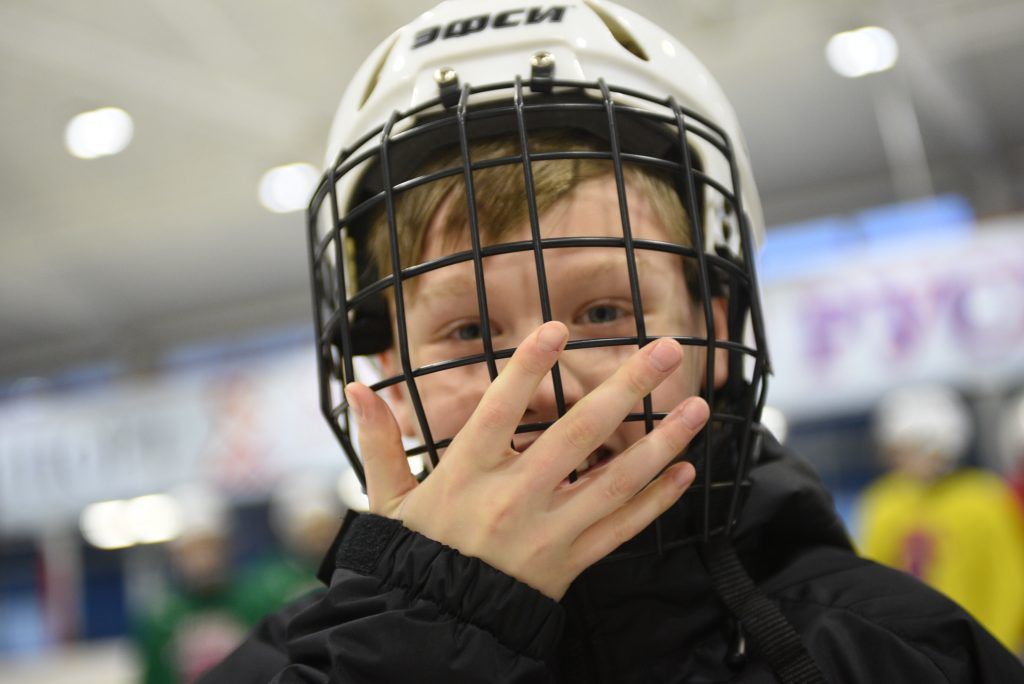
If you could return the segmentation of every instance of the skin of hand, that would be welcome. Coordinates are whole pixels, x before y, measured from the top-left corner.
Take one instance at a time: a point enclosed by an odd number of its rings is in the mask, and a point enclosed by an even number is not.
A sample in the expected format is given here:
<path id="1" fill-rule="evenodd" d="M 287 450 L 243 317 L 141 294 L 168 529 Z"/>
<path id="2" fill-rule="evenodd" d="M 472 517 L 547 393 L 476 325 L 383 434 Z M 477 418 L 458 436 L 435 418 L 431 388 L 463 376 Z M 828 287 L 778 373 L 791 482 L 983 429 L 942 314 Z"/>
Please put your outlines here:
<path id="1" fill-rule="evenodd" d="M 522 342 L 447 449 L 439 465 L 422 484 L 410 473 L 398 424 L 388 404 L 362 383 L 350 383 L 345 392 L 359 425 L 359 445 L 364 461 L 371 512 L 402 521 L 407 528 L 486 562 L 557 601 L 582 571 L 640 532 L 683 494 L 695 477 L 693 466 L 684 461 L 667 467 L 701 429 L 710 415 L 706 401 L 694 395 L 683 400 L 650 432 L 614 458 L 587 470 L 574 483 L 567 480 L 569 473 L 610 435 L 639 401 L 668 377 L 683 359 L 682 347 L 671 338 L 658 339 L 633 354 L 614 374 L 590 392 L 521 452 L 512 449 L 512 437 L 536 389 L 564 350 L 569 331 L 562 322 L 550 321 L 537 328 Z"/>

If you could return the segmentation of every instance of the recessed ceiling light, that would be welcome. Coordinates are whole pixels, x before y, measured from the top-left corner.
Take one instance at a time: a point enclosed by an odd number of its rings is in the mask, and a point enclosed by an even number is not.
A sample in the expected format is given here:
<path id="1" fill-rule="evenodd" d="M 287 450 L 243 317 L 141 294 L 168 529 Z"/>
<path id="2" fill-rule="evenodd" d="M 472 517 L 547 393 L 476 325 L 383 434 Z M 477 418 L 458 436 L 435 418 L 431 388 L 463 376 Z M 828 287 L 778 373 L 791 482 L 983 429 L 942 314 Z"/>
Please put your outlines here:
<path id="1" fill-rule="evenodd" d="M 105 107 L 78 114 L 70 120 L 65 130 L 65 142 L 68 152 L 77 158 L 90 159 L 117 154 L 126 148 L 133 136 L 134 128 L 131 116 L 125 110 L 115 107 Z"/>
<path id="2" fill-rule="evenodd" d="M 320 173 L 313 165 L 306 163 L 293 163 L 272 168 L 262 175 L 259 185 L 259 201 L 267 209 L 276 213 L 283 213 L 301 210 L 307 207 L 312 193 L 320 177 Z"/>
<path id="3" fill-rule="evenodd" d="M 869 26 L 836 34 L 829 41 L 826 48 L 826 56 L 829 64 L 834 71 L 847 78 L 855 78 L 891 69 L 896 63 L 898 56 L 898 45 L 892 33 L 885 29 L 877 26 Z"/>

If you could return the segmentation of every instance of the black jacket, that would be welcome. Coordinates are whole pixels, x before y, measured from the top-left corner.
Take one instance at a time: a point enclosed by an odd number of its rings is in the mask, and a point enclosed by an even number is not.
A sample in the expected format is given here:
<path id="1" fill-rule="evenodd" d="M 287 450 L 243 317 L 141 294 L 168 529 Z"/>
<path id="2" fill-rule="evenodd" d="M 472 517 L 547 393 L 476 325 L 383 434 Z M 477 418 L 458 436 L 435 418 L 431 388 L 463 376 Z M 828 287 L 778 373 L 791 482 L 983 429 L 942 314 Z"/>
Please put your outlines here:
<path id="1" fill-rule="evenodd" d="M 378 516 L 364 515 L 349 519 L 334 549 L 328 590 L 303 599 L 260 623 L 248 640 L 203 680 L 207 682 L 771 682 L 776 680 L 763 656 L 751 650 L 742 656 L 734 621 L 716 594 L 709 575 L 694 546 L 682 546 L 668 552 L 595 565 L 578 578 L 559 604 L 495 569 Z M 827 679 L 836 682 L 1024 682 L 1023 665 L 956 604 L 908 576 L 856 557 L 828 497 L 810 468 L 770 444 L 750 476 L 753 482 L 735 538 L 735 548 L 752 578 L 798 632 L 800 640 Z"/>

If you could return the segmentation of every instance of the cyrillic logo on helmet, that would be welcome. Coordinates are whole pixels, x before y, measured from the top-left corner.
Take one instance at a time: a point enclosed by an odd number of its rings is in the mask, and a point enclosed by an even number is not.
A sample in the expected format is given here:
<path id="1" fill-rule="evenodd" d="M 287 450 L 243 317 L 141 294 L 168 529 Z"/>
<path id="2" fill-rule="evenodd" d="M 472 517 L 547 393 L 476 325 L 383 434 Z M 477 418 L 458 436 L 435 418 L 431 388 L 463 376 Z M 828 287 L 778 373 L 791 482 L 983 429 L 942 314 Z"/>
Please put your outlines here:
<path id="1" fill-rule="evenodd" d="M 414 38 L 413 49 L 427 45 L 439 39 L 443 40 L 460 37 L 482 31 L 488 28 L 499 29 L 545 22 L 557 23 L 562 21 L 567 6 L 552 6 L 547 8 L 542 7 L 524 8 L 508 10 L 493 14 L 483 14 L 455 20 L 445 25 L 432 26 L 418 32 Z"/>

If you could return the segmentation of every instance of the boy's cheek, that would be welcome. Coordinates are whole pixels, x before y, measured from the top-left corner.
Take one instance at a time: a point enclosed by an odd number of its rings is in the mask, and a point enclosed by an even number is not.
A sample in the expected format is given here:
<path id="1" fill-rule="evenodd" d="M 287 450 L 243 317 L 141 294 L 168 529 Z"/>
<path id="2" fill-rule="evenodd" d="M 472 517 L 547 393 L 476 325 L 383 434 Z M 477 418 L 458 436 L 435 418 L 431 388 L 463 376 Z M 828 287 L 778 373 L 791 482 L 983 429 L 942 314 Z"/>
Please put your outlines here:
<path id="1" fill-rule="evenodd" d="M 478 369 L 463 367 L 440 372 L 425 377 L 417 382 L 432 436 L 435 441 L 454 437 L 470 418 L 490 384 L 486 368 Z"/>
<path id="2" fill-rule="evenodd" d="M 560 356 L 560 369 L 562 373 L 572 373 L 583 387 L 586 394 L 592 391 L 602 383 L 609 378 L 637 352 L 637 347 L 633 345 L 615 345 L 615 346 L 584 348 L 565 351 Z"/>
<path id="3" fill-rule="evenodd" d="M 491 383 L 485 364 L 476 364 L 430 374 L 417 379 L 417 385 L 432 437 L 436 441 L 454 437 L 470 418 Z M 636 350 L 635 346 L 623 345 L 610 347 L 574 350 L 563 353 L 561 365 L 563 375 L 571 374 L 581 394 L 589 393 L 613 374 Z M 700 350 L 687 350 L 680 368 L 652 393 L 654 411 L 667 412 L 684 399 L 697 394 L 703 377 L 703 359 Z M 403 385 L 400 424 L 407 436 L 423 437 L 417 417 L 407 390 Z M 642 437 L 645 431 L 642 422 L 632 422 L 620 427 L 620 435 L 631 443 Z M 638 404 L 634 411 L 643 412 L 642 404 Z M 417 358 L 416 363 L 425 363 L 427 359 Z M 563 376 L 564 383 L 571 379 Z M 499 370 L 505 365 L 499 362 Z"/>

